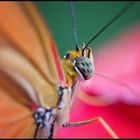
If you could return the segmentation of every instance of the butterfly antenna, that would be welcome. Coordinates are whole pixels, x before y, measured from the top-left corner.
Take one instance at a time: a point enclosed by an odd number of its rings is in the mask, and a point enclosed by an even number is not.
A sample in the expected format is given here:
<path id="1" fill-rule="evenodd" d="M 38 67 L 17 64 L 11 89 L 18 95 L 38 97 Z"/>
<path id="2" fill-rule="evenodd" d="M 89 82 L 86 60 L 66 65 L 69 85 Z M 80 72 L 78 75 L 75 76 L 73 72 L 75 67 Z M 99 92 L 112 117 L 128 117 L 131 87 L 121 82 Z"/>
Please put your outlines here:
<path id="1" fill-rule="evenodd" d="M 100 31 L 96 33 L 95 36 L 92 37 L 85 46 L 84 50 L 85 49 L 86 49 L 89 44 L 95 39 L 107 28 L 113 23 L 127 11 L 133 6 L 134 2 L 131 2 L 127 4 L 122 10 L 117 13 L 118 14 L 114 16 L 103 28 L 100 29 L 102 30 L 98 30 Z"/>
<path id="2" fill-rule="evenodd" d="M 76 19 L 75 10 L 75 6 L 73 1 L 71 1 L 70 4 L 71 13 L 72 19 L 73 32 L 74 40 L 77 52 L 79 50 L 78 43 L 77 29 L 76 26 Z"/>

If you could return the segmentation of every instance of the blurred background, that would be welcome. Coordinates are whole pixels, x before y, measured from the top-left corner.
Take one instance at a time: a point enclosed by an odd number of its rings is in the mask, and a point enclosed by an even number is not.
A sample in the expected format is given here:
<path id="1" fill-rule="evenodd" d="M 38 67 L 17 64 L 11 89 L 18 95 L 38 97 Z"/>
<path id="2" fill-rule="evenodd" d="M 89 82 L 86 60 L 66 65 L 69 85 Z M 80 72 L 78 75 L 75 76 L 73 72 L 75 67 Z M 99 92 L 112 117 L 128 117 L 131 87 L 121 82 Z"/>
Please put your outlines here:
<path id="1" fill-rule="evenodd" d="M 77 24 L 78 40 L 80 45 L 87 42 L 114 16 L 128 3 L 127 1 L 123 2 L 119 1 L 107 2 L 85 2 L 79 1 L 81 2 L 75 2 L 76 24 Z M 55 40 L 60 54 L 62 58 L 67 51 L 68 50 L 75 49 L 74 41 L 73 37 L 72 20 L 71 14 L 70 3 L 68 2 L 45 2 L 41 1 L 43 2 L 37 2 L 35 3 L 39 9 L 43 16 L 49 27 L 54 39 L 56 39 Z M 134 24 L 135 24 L 140 21 L 140 2 L 136 2 L 136 4 L 131 8 L 121 17 L 115 22 L 97 38 L 91 44 L 91 46 L 95 49 L 102 44 L 104 44 L 107 40 L 107 42 L 112 39 L 115 35 L 119 34 Z"/>

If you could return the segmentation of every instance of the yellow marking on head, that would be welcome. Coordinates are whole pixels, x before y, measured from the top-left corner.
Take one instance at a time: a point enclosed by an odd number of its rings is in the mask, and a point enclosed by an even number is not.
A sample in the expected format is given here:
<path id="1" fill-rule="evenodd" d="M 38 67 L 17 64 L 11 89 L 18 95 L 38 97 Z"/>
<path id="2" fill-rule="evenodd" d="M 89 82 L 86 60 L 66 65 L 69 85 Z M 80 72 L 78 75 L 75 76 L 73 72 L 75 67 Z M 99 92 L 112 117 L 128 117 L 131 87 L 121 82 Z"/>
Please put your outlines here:
<path id="1" fill-rule="evenodd" d="M 74 67 L 73 63 L 76 58 L 79 57 L 83 57 L 81 56 L 87 57 L 93 61 L 92 49 L 88 47 L 88 48 L 84 50 L 83 54 L 82 55 L 82 51 L 84 47 L 84 45 L 81 49 L 80 47 L 78 51 L 68 51 L 68 58 L 66 58 L 62 59 L 62 67 L 64 71 L 66 79 L 66 84 L 67 82 L 68 86 L 73 86 L 71 85 L 75 82 L 74 81 L 78 79 L 78 74 Z M 90 54 L 89 52 L 90 50 Z"/>

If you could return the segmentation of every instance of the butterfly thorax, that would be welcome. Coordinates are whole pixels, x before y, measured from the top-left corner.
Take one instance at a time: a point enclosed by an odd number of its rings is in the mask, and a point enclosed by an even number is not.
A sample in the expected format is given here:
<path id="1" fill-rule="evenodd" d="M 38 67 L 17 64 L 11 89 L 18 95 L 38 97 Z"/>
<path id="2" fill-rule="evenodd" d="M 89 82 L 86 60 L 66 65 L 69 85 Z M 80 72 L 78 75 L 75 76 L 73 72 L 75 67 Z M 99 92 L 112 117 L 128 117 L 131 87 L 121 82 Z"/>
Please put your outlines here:
<path id="1" fill-rule="evenodd" d="M 68 52 L 62 60 L 62 67 L 65 75 L 66 81 L 66 82 L 70 88 L 76 79 L 77 81 L 78 76 L 76 70 L 74 68 L 73 64 L 74 60 L 76 57 L 80 57 L 81 55 L 81 51 L 75 52 L 77 51 L 68 51 Z"/>

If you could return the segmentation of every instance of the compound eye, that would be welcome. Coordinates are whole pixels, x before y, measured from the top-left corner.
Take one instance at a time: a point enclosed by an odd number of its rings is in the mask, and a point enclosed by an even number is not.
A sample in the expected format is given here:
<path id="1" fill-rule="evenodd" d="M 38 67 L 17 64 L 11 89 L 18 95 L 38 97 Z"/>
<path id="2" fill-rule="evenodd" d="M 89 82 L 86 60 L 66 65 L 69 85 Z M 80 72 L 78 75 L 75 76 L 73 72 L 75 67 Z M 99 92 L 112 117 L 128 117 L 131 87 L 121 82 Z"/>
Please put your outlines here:
<path id="1" fill-rule="evenodd" d="M 77 72 L 79 76 L 79 80 L 83 79 L 86 80 L 90 79 L 93 75 L 94 70 L 94 66 L 91 60 L 87 57 L 81 56 L 83 57 L 79 57 L 75 59 L 73 64 L 75 69 Z"/>
<path id="2" fill-rule="evenodd" d="M 66 53 L 64 56 L 64 59 L 69 59 L 70 57 L 70 53 Z"/>

